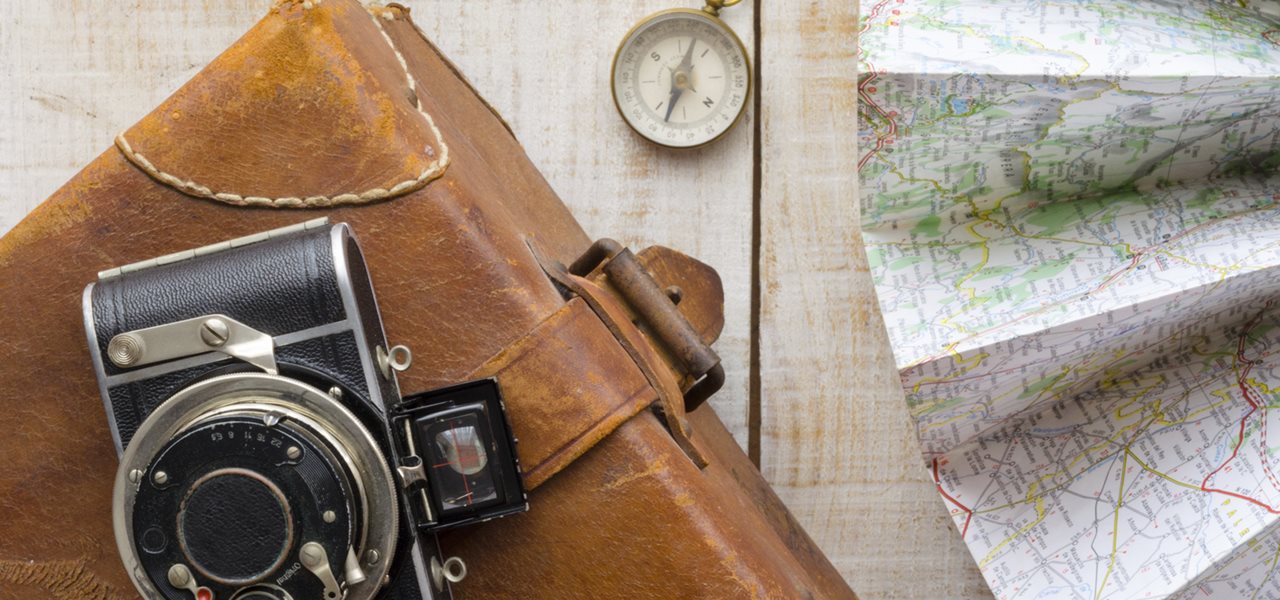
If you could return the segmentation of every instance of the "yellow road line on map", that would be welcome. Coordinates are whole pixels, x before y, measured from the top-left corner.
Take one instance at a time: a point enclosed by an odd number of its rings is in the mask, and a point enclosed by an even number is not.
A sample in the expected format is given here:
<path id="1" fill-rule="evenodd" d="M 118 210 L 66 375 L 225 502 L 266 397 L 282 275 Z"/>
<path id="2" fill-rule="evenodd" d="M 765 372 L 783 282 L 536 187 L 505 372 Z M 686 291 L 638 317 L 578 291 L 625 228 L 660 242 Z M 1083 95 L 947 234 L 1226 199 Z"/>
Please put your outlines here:
<path id="1" fill-rule="evenodd" d="M 922 431 L 927 432 L 942 428 L 952 423 L 963 419 L 972 414 L 981 412 L 984 406 L 979 403 L 974 403 L 962 412 L 951 417 L 945 420 L 922 427 Z M 943 399 L 931 403 L 926 407 L 918 407 L 911 411 L 912 417 L 918 417 L 929 413 L 935 405 L 951 403 L 951 399 Z M 993 406 L 999 404 L 1002 399 L 1016 391 L 1016 389 L 1011 389 L 997 396 L 991 397 L 990 402 Z"/>
<path id="2" fill-rule="evenodd" d="M 1089 61 L 1082 55 L 1073 51 L 1062 48 L 1049 48 L 1037 40 L 1023 36 L 1016 36 L 1014 39 L 1020 40 L 1040 49 L 1053 53 L 1058 53 L 1072 56 L 1081 62 L 1083 66 L 1074 74 L 1062 79 L 1075 78 L 1079 78 L 1090 66 Z"/>
<path id="3" fill-rule="evenodd" d="M 1280 544 L 1277 544 L 1277 549 L 1270 562 L 1270 567 L 1261 583 L 1257 586 L 1251 596 L 1251 600 L 1257 597 L 1258 593 L 1264 588 L 1269 580 L 1272 576 L 1276 568 L 1277 563 L 1280 562 Z"/>
<path id="4" fill-rule="evenodd" d="M 953 375 L 946 377 L 925 377 L 916 382 L 912 389 L 912 393 L 919 393 L 922 386 L 929 383 L 946 381 L 950 379 L 955 379 L 980 366 L 990 355 L 989 353 L 982 353 L 976 354 L 969 359 L 965 359 L 962 354 L 955 351 L 955 347 L 959 344 L 952 343 L 946 350 L 946 354 L 950 355 L 956 365 L 956 369 L 952 371 Z"/>
<path id="5" fill-rule="evenodd" d="M 980 569 L 986 567 L 996 556 L 1002 548 L 1014 540 L 1022 536 L 1035 526 L 1042 522 L 1046 514 L 1044 507 L 1044 497 L 1037 497 L 1034 501 L 1034 505 L 1037 515 L 1036 519 L 999 543 L 979 562 Z"/>
<path id="6" fill-rule="evenodd" d="M 978 243 L 982 250 L 982 254 L 980 260 L 967 274 L 963 276 L 954 283 L 957 292 L 965 294 L 971 299 L 976 298 L 976 289 L 963 287 L 966 282 L 975 276 L 985 268 L 989 261 L 990 257 L 990 249 L 987 243 L 990 239 L 977 232 L 975 228 L 979 223 L 972 223 L 965 228 L 969 233 L 979 240 Z M 942 322 L 947 323 L 953 318 L 967 311 L 969 309 L 963 309 L 956 315 L 943 319 Z"/>
<path id="7" fill-rule="evenodd" d="M 1123 411 L 1131 405 L 1137 403 L 1149 392 L 1160 387 L 1167 382 L 1162 376 L 1160 380 L 1140 389 L 1121 405 L 1116 408 L 1115 414 L 1117 419 L 1121 419 L 1143 413 L 1147 407 L 1141 405 L 1133 412 L 1126 414 Z M 1160 413 L 1160 409 L 1161 399 L 1154 400 L 1155 412 Z"/>
<path id="8" fill-rule="evenodd" d="M 1131 430 L 1138 429 L 1138 434 L 1157 421 L 1153 419 L 1145 423 L 1137 422 L 1119 429 L 1115 434 L 1076 454 L 1068 464 L 1061 469 L 1040 477 L 1028 487 L 1027 502 L 1035 502 L 1038 519 L 1006 538 L 994 547 L 979 563 L 980 568 L 984 567 L 993 560 L 1000 549 L 1007 545 L 1043 520 L 1045 516 L 1043 496 L 1037 495 L 1037 490 L 1043 481 L 1054 478 L 1061 474 L 1065 474 L 1090 452 L 1095 449 L 1104 447 L 1110 444 L 1117 445 L 1124 449 L 1129 448 L 1129 441 L 1121 442 L 1118 438 Z M 1091 467 L 1114 457 L 1112 453 L 1092 463 Z"/>
<path id="9" fill-rule="evenodd" d="M 1117 501 L 1114 515 L 1112 536 L 1113 536 L 1110 560 L 1108 568 L 1097 591 L 1096 599 L 1100 599 L 1115 565 L 1118 545 L 1119 529 L 1119 514 L 1124 502 L 1124 491 L 1127 472 L 1127 468 L 1128 458 L 1130 454 L 1127 448 L 1122 463 L 1121 476 Z"/>
<path id="10" fill-rule="evenodd" d="M 1061 469 L 1042 476 L 1030 485 L 1025 500 L 994 509 L 974 510 L 974 514 L 983 514 L 1018 504 L 1034 502 L 1037 515 L 1036 520 L 1004 539 L 991 550 L 979 563 L 980 568 L 987 566 L 996 556 L 1000 550 L 1041 522 L 1045 519 L 1044 502 L 1044 495 L 1037 493 L 1042 482 L 1055 478 L 1061 474 L 1066 474 L 1091 452 L 1111 444 L 1122 445 L 1124 455 L 1123 459 L 1125 466 L 1129 456 L 1137 457 L 1131 452 L 1129 442 L 1121 443 L 1119 438 L 1130 431 L 1136 429 L 1138 434 L 1155 423 L 1174 424 L 1185 421 L 1193 416 L 1220 404 L 1221 402 L 1189 414 L 1185 417 L 1176 421 L 1164 421 L 1163 414 L 1157 410 L 1155 417 L 1145 423 L 1139 422 L 1123 427 L 1104 440 L 1079 452 Z M 1149 467 L 1139 459 L 1138 463 L 1148 470 L 1173 483 L 1200 491 L 1200 488 L 1176 480 Z M 1224 390 L 1216 390 L 1209 395 L 1224 397 L 1224 402 L 1230 401 L 1229 393 Z M 1107 455 L 1093 462 L 1089 468 L 1115 456 Z M 1068 484 L 1044 490 L 1046 494 Z M 1124 475 L 1122 470 L 1121 490 L 1123 491 Z"/>
<path id="11" fill-rule="evenodd" d="M 1145 470 L 1173 484 L 1196 491 L 1202 491 L 1200 487 L 1175 479 L 1168 475 L 1149 466 L 1128 448 L 1124 449 L 1127 455 L 1132 458 Z"/>

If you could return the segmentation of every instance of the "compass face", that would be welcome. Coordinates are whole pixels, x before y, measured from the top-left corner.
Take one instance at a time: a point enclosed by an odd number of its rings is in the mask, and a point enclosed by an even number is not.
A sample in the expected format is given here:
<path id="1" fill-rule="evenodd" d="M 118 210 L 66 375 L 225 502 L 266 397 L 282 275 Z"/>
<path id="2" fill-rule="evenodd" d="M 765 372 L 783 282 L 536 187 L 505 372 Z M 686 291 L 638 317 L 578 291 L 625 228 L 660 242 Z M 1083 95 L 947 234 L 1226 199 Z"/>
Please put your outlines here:
<path id="1" fill-rule="evenodd" d="M 750 69 L 742 42 L 720 20 L 700 11 L 678 9 L 653 15 L 636 27 L 623 42 L 614 60 L 612 79 L 615 102 L 625 121 L 642 136 L 660 145 L 671 147 L 693 147 L 711 142 L 729 130 L 744 112 L 750 85 Z"/>

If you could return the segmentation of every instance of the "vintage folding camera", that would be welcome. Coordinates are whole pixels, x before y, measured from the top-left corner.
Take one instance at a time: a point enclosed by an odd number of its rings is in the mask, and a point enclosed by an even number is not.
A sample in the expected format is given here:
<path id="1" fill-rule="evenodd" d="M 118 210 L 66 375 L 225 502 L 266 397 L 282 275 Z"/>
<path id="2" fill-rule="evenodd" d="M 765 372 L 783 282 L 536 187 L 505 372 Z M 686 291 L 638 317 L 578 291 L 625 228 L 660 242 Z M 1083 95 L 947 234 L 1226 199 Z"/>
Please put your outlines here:
<path id="1" fill-rule="evenodd" d="M 191 600 L 408 600 L 450 598 L 450 585 L 466 576 L 465 564 L 458 558 L 443 558 L 434 532 L 525 510 L 527 505 L 512 437 L 495 380 L 484 380 L 401 399 L 395 375 L 412 360 L 408 348 L 388 346 L 362 254 L 348 226 L 316 221 L 105 271 L 84 292 L 84 311 L 89 344 L 111 430 L 121 459 L 113 494 L 113 519 L 118 548 L 131 577 L 143 597 Z"/>

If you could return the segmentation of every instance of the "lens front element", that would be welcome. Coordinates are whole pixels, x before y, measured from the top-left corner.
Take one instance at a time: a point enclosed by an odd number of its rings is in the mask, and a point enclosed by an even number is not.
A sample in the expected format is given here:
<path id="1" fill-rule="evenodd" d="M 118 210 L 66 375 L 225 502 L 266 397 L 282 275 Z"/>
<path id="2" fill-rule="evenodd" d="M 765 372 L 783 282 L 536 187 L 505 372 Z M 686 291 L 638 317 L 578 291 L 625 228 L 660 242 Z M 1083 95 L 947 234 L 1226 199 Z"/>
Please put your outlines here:
<path id="1" fill-rule="evenodd" d="M 295 380 L 266 374 L 235 374 L 206 380 L 181 391 L 152 413 L 127 446 L 117 479 L 115 513 L 117 539 L 127 566 L 145 597 L 187 599 L 205 594 L 215 598 L 269 598 L 366 600 L 373 597 L 386 574 L 390 560 L 360 561 L 361 557 L 386 557 L 394 555 L 398 523 L 394 484 L 384 458 L 366 428 L 338 399 Z"/>

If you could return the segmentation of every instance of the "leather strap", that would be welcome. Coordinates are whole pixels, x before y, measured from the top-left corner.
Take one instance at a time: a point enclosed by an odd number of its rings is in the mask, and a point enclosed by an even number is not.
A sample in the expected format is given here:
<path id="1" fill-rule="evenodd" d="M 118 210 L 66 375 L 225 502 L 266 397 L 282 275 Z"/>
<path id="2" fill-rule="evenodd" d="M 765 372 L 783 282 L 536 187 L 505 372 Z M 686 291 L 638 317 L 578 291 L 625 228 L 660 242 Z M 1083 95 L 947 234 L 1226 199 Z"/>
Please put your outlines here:
<path id="1" fill-rule="evenodd" d="M 603 323 L 582 299 L 574 299 L 520 340 L 505 349 L 472 374 L 472 378 L 497 376 L 514 434 L 527 488 L 532 490 L 569 464 L 618 426 L 650 405 L 657 397 L 643 374 L 614 339 Z M 583 364 L 591 364 L 590 375 L 581 378 L 557 376 L 557 374 L 578 372 Z"/>
<path id="2" fill-rule="evenodd" d="M 677 443 L 699 468 L 707 466 L 706 453 L 698 448 L 685 413 L 683 392 L 695 383 L 677 365 L 679 361 L 638 324 L 635 311 L 627 307 L 602 273 L 589 278 L 569 274 L 564 267 L 539 257 L 550 277 L 573 294 L 565 306 L 468 376 L 474 378 L 497 376 L 512 426 L 527 488 L 531 490 L 549 480 L 630 418 L 656 404 Z M 656 282 L 665 287 L 678 286 L 684 292 L 679 306 L 690 327 L 708 342 L 716 339 L 723 324 L 723 295 L 718 275 L 710 267 L 678 252 L 655 246 L 637 255 Z M 579 378 L 559 377 L 559 373 L 582 372 L 587 364 L 587 376 Z"/>
<path id="3" fill-rule="evenodd" d="M 705 467 L 708 461 L 692 442 L 693 432 L 686 419 L 683 389 L 677 370 L 672 367 L 669 359 L 664 359 L 652 339 L 641 332 L 636 321 L 629 320 L 630 314 L 606 289 L 601 280 L 590 280 L 569 274 L 563 281 L 590 305 L 600 319 L 607 325 L 615 340 L 627 353 L 636 366 L 642 371 L 657 397 L 658 403 L 673 438 L 700 469 Z"/>

